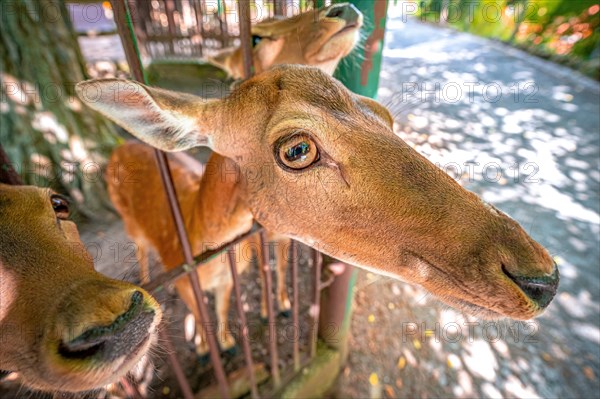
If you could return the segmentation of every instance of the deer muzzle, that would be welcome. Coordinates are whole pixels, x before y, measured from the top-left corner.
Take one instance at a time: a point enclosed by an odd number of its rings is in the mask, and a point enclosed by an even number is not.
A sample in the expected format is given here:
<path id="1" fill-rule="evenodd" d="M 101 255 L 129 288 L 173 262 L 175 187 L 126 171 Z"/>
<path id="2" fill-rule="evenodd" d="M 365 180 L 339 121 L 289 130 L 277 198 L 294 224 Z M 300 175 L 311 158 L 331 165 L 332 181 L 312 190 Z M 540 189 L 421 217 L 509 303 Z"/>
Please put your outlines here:
<path id="1" fill-rule="evenodd" d="M 153 309 L 144 307 L 144 295 L 139 291 L 134 291 L 131 297 L 131 304 L 125 312 L 119 315 L 108 325 L 95 326 L 86 330 L 74 339 L 61 341 L 58 348 L 58 352 L 64 359 L 92 360 L 99 362 L 111 362 L 123 356 L 128 357 L 138 352 L 151 337 L 151 330 L 156 313 Z"/>

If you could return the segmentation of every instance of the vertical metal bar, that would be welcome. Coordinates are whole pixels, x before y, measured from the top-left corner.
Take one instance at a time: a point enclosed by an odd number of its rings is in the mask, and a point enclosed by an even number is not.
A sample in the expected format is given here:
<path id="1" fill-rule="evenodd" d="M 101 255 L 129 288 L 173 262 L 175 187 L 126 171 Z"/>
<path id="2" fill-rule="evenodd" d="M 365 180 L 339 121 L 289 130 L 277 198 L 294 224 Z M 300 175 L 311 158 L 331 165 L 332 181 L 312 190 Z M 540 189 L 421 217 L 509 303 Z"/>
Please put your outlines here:
<path id="1" fill-rule="evenodd" d="M 195 13 L 196 17 L 197 31 L 201 36 L 202 40 L 198 44 L 200 56 L 204 55 L 203 54 L 203 42 L 205 37 L 204 26 L 203 20 L 204 16 L 202 9 L 202 4 L 201 0 L 191 0 L 193 1 Z"/>
<path id="2" fill-rule="evenodd" d="M 174 0 L 165 0 L 165 11 L 167 16 L 168 28 L 168 36 L 169 48 L 172 56 L 175 54 L 175 44 L 174 42 L 176 34 L 176 28 L 173 14 L 175 10 Z"/>
<path id="3" fill-rule="evenodd" d="M 223 14 L 221 28 L 222 39 L 225 44 L 225 48 L 229 46 L 229 33 L 227 17 L 227 13 L 226 4 L 225 0 L 222 0 L 222 16 Z"/>
<path id="4" fill-rule="evenodd" d="M 161 179 L 168 199 L 169 205 L 185 260 L 188 265 L 194 265 L 194 260 L 189 240 L 175 191 L 166 156 L 162 151 L 155 149 L 155 153 L 159 166 Z M 115 20 L 134 79 L 146 83 L 137 45 L 131 23 L 131 18 L 126 0 L 113 0 L 113 5 Z M 205 331 L 209 347 L 215 375 L 219 385 L 221 396 L 225 398 L 229 398 L 229 389 L 219 354 L 219 351 L 213 329 Z M 188 274 L 190 280 L 204 329 L 210 322 L 209 314 L 204 300 L 204 296 L 197 272 Z"/>
<path id="5" fill-rule="evenodd" d="M 249 0 L 238 0 L 238 11 L 240 34 L 244 71 L 244 78 L 247 79 L 251 77 L 253 73 L 251 34 L 250 8 L 250 4 Z"/>
<path id="6" fill-rule="evenodd" d="M 290 257 L 292 273 L 292 288 L 293 292 L 292 313 L 292 320 L 294 328 L 298 333 L 298 336 L 294 338 L 293 347 L 293 351 L 294 371 L 298 371 L 300 368 L 299 341 L 300 337 L 299 312 L 299 303 L 298 280 L 298 244 L 295 240 L 291 240 L 290 247 Z"/>
<path id="7" fill-rule="evenodd" d="M 128 398 L 139 399 L 143 398 L 143 396 L 140 392 L 135 381 L 132 381 L 129 375 L 129 374 L 121 378 L 120 382 Z"/>
<path id="8" fill-rule="evenodd" d="M 201 319 L 209 347 L 210 356 L 218 383 L 222 398 L 229 398 L 229 389 L 220 356 L 218 347 L 213 329 L 208 330 L 207 326 L 214 325 L 211 320 L 204 298 L 204 294 L 202 290 L 197 272 L 192 272 L 188 276 L 191 283 Z M 184 255 L 186 263 L 191 266 L 195 264 L 189 240 L 175 191 L 169 166 L 166 153 L 159 150 L 155 150 L 155 154 L 158 162 L 162 181 L 168 198 L 172 216 L 176 225 L 178 235 Z"/>
<path id="9" fill-rule="evenodd" d="M 313 268 L 314 266 L 313 275 L 313 302 L 311 306 L 311 317 L 313 317 L 313 322 L 311 326 L 310 339 L 310 354 L 311 358 L 315 356 L 318 336 L 318 325 L 320 309 L 321 277 L 322 256 L 321 253 L 313 249 Z"/>
<path id="10" fill-rule="evenodd" d="M 266 234 L 263 229 L 260 233 L 262 271 L 264 279 L 266 292 L 269 335 L 270 354 L 271 364 L 271 371 L 273 378 L 274 386 L 277 387 L 280 385 L 280 380 L 276 330 L 274 307 L 274 302 L 272 288 L 272 276 L 269 261 L 269 250 L 266 238 Z"/>
<path id="11" fill-rule="evenodd" d="M 185 399 L 193 399 L 194 397 L 192 390 L 186 378 L 182 368 L 178 360 L 173 347 L 171 343 L 170 338 L 167 333 L 163 328 L 159 328 L 159 335 L 160 343 L 164 350 L 167 354 L 167 359 L 171 366 L 182 392 Z"/>
<path id="12" fill-rule="evenodd" d="M 242 344 L 247 367 L 248 377 L 250 381 L 251 391 L 251 395 L 253 399 L 259 399 L 254 370 L 253 361 L 250 347 L 248 326 L 241 298 L 241 293 L 235 258 L 235 250 L 233 246 L 228 249 L 228 257 L 233 283 L 238 315 L 241 326 Z"/>

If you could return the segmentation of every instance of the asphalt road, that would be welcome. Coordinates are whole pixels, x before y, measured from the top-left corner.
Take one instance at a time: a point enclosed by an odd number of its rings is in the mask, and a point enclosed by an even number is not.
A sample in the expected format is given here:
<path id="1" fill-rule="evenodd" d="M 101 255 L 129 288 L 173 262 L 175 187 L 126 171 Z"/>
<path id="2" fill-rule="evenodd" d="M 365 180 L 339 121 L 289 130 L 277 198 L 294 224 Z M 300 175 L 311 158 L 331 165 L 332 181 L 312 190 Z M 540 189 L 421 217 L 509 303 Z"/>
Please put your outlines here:
<path id="1" fill-rule="evenodd" d="M 462 184 L 519 221 L 534 238 L 549 249 L 559 265 L 561 276 L 560 291 L 545 313 L 534 321 L 522 323 L 506 321 L 486 324 L 445 306 L 419 288 L 362 272 L 356 288 L 356 302 L 348 364 L 338 382 L 334 397 L 518 397 L 585 398 L 598 397 L 600 372 L 600 103 L 600 85 L 569 69 L 555 65 L 504 45 L 470 35 L 404 18 L 397 10 L 390 10 L 378 100 L 390 108 L 396 119 L 396 132 L 419 151 L 459 180 Z"/>

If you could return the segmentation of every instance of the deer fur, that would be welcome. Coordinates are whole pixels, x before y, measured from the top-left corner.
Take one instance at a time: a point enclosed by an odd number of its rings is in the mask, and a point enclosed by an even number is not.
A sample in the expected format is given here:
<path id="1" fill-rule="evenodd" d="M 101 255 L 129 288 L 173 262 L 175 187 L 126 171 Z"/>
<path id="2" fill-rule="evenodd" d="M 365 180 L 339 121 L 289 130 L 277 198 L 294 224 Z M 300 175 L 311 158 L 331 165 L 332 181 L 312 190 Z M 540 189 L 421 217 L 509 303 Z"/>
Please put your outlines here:
<path id="1" fill-rule="evenodd" d="M 351 93 L 337 81 L 316 68 L 289 65 L 275 67 L 243 83 L 229 96 L 220 100 L 207 100 L 120 80 L 99 80 L 80 83 L 77 88 L 80 97 L 90 106 L 124 127 L 141 140 L 165 151 L 183 151 L 195 146 L 207 145 L 222 158 L 221 165 L 235 168 L 240 182 L 233 184 L 229 202 L 218 205 L 260 222 L 268 231 L 298 240 L 344 262 L 384 275 L 421 285 L 449 304 L 484 317 L 508 317 L 527 320 L 540 314 L 554 296 L 558 282 L 558 270 L 548 252 L 530 237 L 517 222 L 464 188 L 394 134 L 390 113 L 376 101 Z M 299 171 L 284 167 L 279 145 L 301 134 L 308 148 L 318 154 L 313 163 Z M 157 134 L 153 124 L 176 121 L 167 129 Z M 85 101 L 88 89 L 101 94 L 93 101 Z"/>
<path id="2" fill-rule="evenodd" d="M 107 181 L 110 198 L 123 220 L 127 234 L 136 242 L 142 282 L 149 279 L 148 253 L 155 247 L 167 271 L 183 262 L 175 227 L 171 220 L 168 205 L 157 170 L 152 149 L 141 143 L 129 142 L 114 151 L 109 162 L 109 176 Z M 262 38 L 253 47 L 254 68 L 260 72 L 280 63 L 303 63 L 316 66 L 331 75 L 339 61 L 351 51 L 358 40 L 363 16 L 349 4 L 337 4 L 315 12 L 309 12 L 292 18 L 259 23 L 252 27 L 253 36 Z M 170 168 L 183 213 L 188 217 L 188 234 L 195 245 L 194 254 L 223 245 L 248 229 L 252 222 L 252 216 L 245 207 L 237 207 L 238 199 L 229 197 L 240 195 L 236 187 L 235 165 L 218 154 L 213 154 L 206 165 L 202 165 L 190 156 L 180 153 L 169 156 Z M 230 349 L 235 343 L 227 322 L 232 286 L 227 257 L 223 256 L 212 260 L 197 270 L 204 289 L 215 292 L 218 336 L 222 349 Z M 291 308 L 285 283 L 289 238 L 269 233 L 268 238 L 275 245 L 277 280 L 277 301 L 282 312 Z M 208 347 L 189 280 L 181 279 L 176 284 L 177 290 L 196 318 L 196 345 L 199 355 L 207 353 Z M 152 136 L 160 136 L 164 130 L 169 130 L 179 140 L 186 141 L 185 132 L 194 128 L 194 119 L 182 118 L 173 126 L 174 117 L 166 113 L 163 118 L 154 120 Z M 239 78 L 242 70 L 241 48 L 222 54 L 212 61 L 225 68 L 232 77 Z M 254 237 L 240 245 L 236 258 L 238 272 L 242 273 L 249 268 L 253 250 L 260 245 Z M 266 289 L 263 281 L 261 315 L 266 318 Z M 340 17 L 328 17 L 333 11 Z M 132 125 L 128 129 L 139 128 Z M 156 194 L 149 197 L 148 192 Z"/>
<path id="3" fill-rule="evenodd" d="M 161 311 L 157 302 L 144 290 L 131 284 L 106 277 L 95 271 L 92 259 L 81 241 L 75 224 L 54 209 L 55 194 L 51 190 L 28 186 L 13 186 L 0 183 L 0 368 L 20 373 L 24 384 L 32 388 L 48 391 L 82 391 L 95 389 L 116 381 L 136 364 L 156 339 L 156 328 L 161 318 Z M 91 334 L 95 334 L 93 339 L 85 337 Z"/>

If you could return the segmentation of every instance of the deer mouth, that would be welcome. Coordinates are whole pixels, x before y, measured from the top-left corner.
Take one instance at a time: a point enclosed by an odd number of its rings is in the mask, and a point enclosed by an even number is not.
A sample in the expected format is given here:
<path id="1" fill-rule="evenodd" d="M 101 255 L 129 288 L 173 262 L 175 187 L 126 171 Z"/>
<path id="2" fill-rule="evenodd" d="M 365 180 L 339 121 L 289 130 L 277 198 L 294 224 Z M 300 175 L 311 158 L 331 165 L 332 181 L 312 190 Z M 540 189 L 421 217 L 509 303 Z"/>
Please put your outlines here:
<path id="1" fill-rule="evenodd" d="M 501 267 L 503 273 L 510 279 L 524 295 L 541 310 L 545 309 L 550 303 L 556 294 L 560 278 L 558 268 L 556 264 L 554 264 L 554 269 L 551 275 L 533 277 L 521 276 L 510 272 L 503 263 Z"/>
<path id="2" fill-rule="evenodd" d="M 343 35 L 349 32 L 353 32 L 361 28 L 361 24 L 360 24 L 356 22 L 353 23 L 349 23 L 344 27 L 336 33 L 335 32 L 334 37 Z"/>
<path id="3" fill-rule="evenodd" d="M 553 298 L 558 284 L 558 270 L 556 266 L 552 276 L 534 277 L 526 277 L 511 275 L 503 264 L 498 276 L 486 283 L 491 287 L 486 288 L 479 284 L 479 288 L 469 287 L 468 283 L 459 279 L 448 273 L 441 267 L 420 255 L 408 250 L 405 254 L 404 262 L 420 272 L 422 276 L 419 284 L 430 291 L 445 303 L 474 316 L 486 319 L 498 319 L 507 317 L 522 320 L 530 319 L 540 314 Z M 448 289 L 449 285 L 453 289 Z"/>

